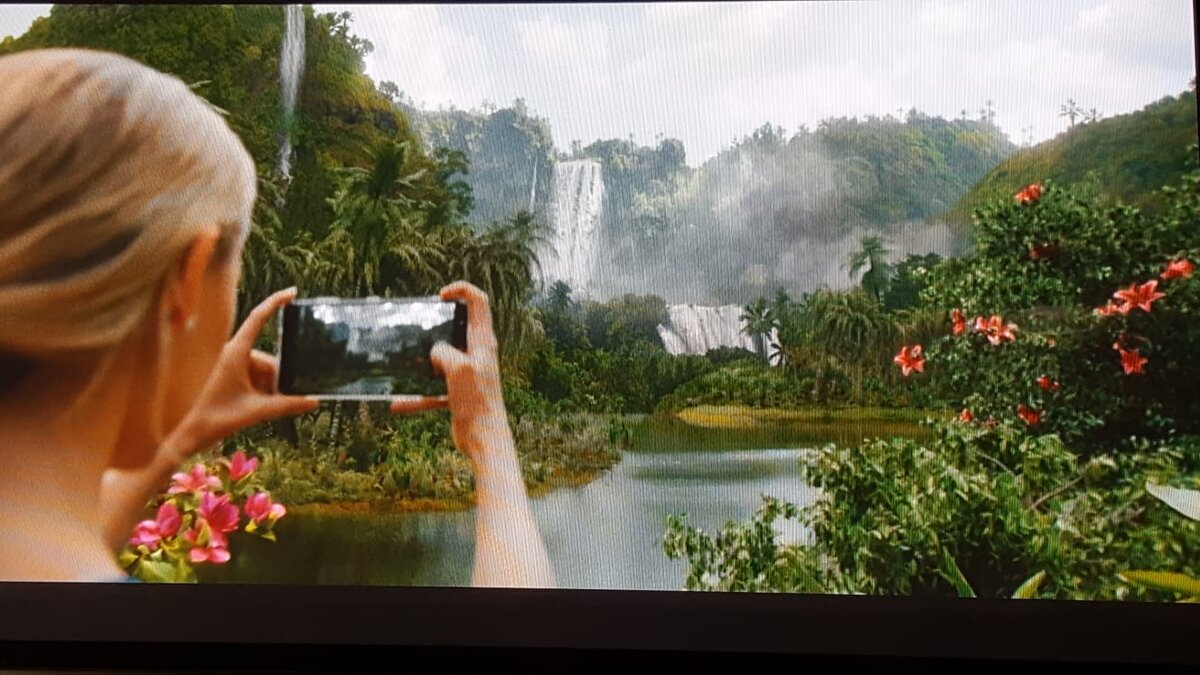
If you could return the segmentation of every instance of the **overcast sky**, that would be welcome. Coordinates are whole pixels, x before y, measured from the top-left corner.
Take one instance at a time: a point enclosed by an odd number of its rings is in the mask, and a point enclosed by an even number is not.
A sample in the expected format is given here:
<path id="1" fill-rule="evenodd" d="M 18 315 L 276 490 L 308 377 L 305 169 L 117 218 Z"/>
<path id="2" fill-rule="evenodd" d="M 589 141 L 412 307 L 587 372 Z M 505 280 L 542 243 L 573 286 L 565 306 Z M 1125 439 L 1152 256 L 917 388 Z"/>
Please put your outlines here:
<path id="1" fill-rule="evenodd" d="M 1044 140 L 1067 126 L 1058 109 L 1069 98 L 1106 115 L 1124 113 L 1185 89 L 1195 73 L 1191 0 L 890 0 L 883 2 L 845 2 L 553 5 L 324 5 L 321 9 L 349 9 L 355 16 L 354 31 L 376 45 L 367 69 L 375 80 L 392 80 L 419 105 L 473 108 L 485 100 L 502 106 L 523 97 L 532 111 L 549 119 L 557 145 L 565 150 L 571 141 L 633 136 L 638 142 L 651 143 L 660 135 L 682 139 L 693 166 L 767 121 L 795 130 L 830 116 L 884 114 L 911 107 L 952 118 L 965 108 L 974 118 L 987 99 L 994 102 L 997 122 L 1015 142 Z M 48 5 L 0 7 L 0 36 L 22 32 Z"/>

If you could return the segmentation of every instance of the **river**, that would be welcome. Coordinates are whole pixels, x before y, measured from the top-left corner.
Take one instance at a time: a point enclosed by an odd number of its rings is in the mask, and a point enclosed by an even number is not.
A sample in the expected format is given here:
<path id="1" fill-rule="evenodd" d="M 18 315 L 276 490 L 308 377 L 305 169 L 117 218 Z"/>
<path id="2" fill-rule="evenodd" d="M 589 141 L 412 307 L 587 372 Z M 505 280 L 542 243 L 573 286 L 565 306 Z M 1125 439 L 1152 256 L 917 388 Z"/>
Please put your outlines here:
<path id="1" fill-rule="evenodd" d="M 636 429 L 635 445 L 609 473 L 583 487 L 557 490 L 533 502 L 533 511 L 562 588 L 668 590 L 682 588 L 686 564 L 666 559 L 660 544 L 669 514 L 686 512 L 689 522 L 712 532 L 730 519 L 742 521 L 752 514 L 764 493 L 804 505 L 817 495 L 800 477 L 802 450 L 830 440 L 847 441 L 874 430 L 844 426 L 815 438 L 812 433 L 782 430 L 757 435 L 730 431 L 720 432 L 649 422 Z M 243 537 L 234 542 L 234 559 L 224 566 L 204 569 L 202 579 L 209 582 L 431 586 L 469 585 L 474 533 L 474 513 L 465 512 L 322 514 L 288 515 L 277 525 L 278 543 Z M 799 524 L 791 521 L 778 529 L 785 540 L 800 541 L 807 535 Z"/>

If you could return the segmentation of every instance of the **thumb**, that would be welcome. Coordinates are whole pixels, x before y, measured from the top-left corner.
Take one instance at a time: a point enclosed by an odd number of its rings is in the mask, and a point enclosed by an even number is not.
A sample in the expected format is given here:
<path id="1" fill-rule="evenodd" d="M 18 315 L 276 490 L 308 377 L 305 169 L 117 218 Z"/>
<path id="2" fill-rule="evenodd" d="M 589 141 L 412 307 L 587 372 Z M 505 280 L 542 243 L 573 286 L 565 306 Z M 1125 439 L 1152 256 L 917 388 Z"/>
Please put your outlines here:
<path id="1" fill-rule="evenodd" d="M 466 365 L 468 358 L 466 354 L 443 341 L 439 341 L 432 348 L 430 354 L 430 361 L 441 374 L 449 380 L 450 375 L 457 372 Z"/>

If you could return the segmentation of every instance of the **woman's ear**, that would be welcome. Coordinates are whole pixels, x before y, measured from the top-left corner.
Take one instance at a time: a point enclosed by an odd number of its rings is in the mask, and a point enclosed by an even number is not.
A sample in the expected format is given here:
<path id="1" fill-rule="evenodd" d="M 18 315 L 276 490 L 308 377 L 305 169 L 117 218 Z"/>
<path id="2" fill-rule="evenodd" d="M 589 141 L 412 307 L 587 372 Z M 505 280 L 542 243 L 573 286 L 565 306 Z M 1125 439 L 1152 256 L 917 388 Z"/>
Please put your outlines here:
<path id="1" fill-rule="evenodd" d="M 198 310 L 200 299 L 205 290 L 206 278 L 213 264 L 220 239 L 220 229 L 214 226 L 197 235 L 182 255 L 176 268 L 168 278 L 163 297 L 165 310 L 172 329 L 177 330 L 184 329 L 190 322 L 194 324 L 194 318 Z"/>

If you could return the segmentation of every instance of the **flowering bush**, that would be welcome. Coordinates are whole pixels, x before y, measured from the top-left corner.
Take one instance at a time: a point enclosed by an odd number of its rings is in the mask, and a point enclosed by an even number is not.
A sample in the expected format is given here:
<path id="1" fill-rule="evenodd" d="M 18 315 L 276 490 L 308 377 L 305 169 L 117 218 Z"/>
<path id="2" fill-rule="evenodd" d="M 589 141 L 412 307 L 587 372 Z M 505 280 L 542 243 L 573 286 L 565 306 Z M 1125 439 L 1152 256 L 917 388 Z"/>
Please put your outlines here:
<path id="1" fill-rule="evenodd" d="M 1200 173 L 1191 174 L 1180 189 L 1163 189 L 1169 207 L 1153 219 L 1131 208 L 1082 198 L 1054 186 L 1031 186 L 976 213 L 977 248 L 968 256 L 938 264 L 921 296 L 927 308 L 938 307 L 947 319 L 944 334 L 921 345 L 903 345 L 894 360 L 905 377 L 926 381 L 944 399 L 962 404 L 958 418 L 939 425 L 934 441 L 876 440 L 853 448 L 828 447 L 815 453 L 805 469 L 809 480 L 824 496 L 807 509 L 768 499 L 749 524 L 730 524 L 713 538 L 674 517 L 663 542 L 667 555 L 688 560 L 687 588 L 710 590 L 785 590 L 1006 597 L 1179 599 L 1200 596 L 1200 521 L 1180 522 L 1160 500 L 1165 489 L 1148 495 L 1146 485 L 1196 487 L 1200 460 L 1200 282 L 1192 276 L 1200 247 Z M 778 543 L 770 523 L 798 516 L 812 530 L 813 544 L 806 548 Z"/>
<path id="2" fill-rule="evenodd" d="M 273 541 L 275 523 L 286 514 L 286 508 L 264 491 L 256 473 L 259 461 L 238 450 L 231 458 L 219 460 L 211 465 L 198 461 L 187 471 L 174 474 L 169 489 L 151 504 L 156 509 L 154 517 L 137 523 L 120 562 L 129 573 L 144 581 L 182 582 L 196 580 L 193 565 L 205 563 L 220 564 L 230 561 L 229 535 L 239 529 Z"/>

